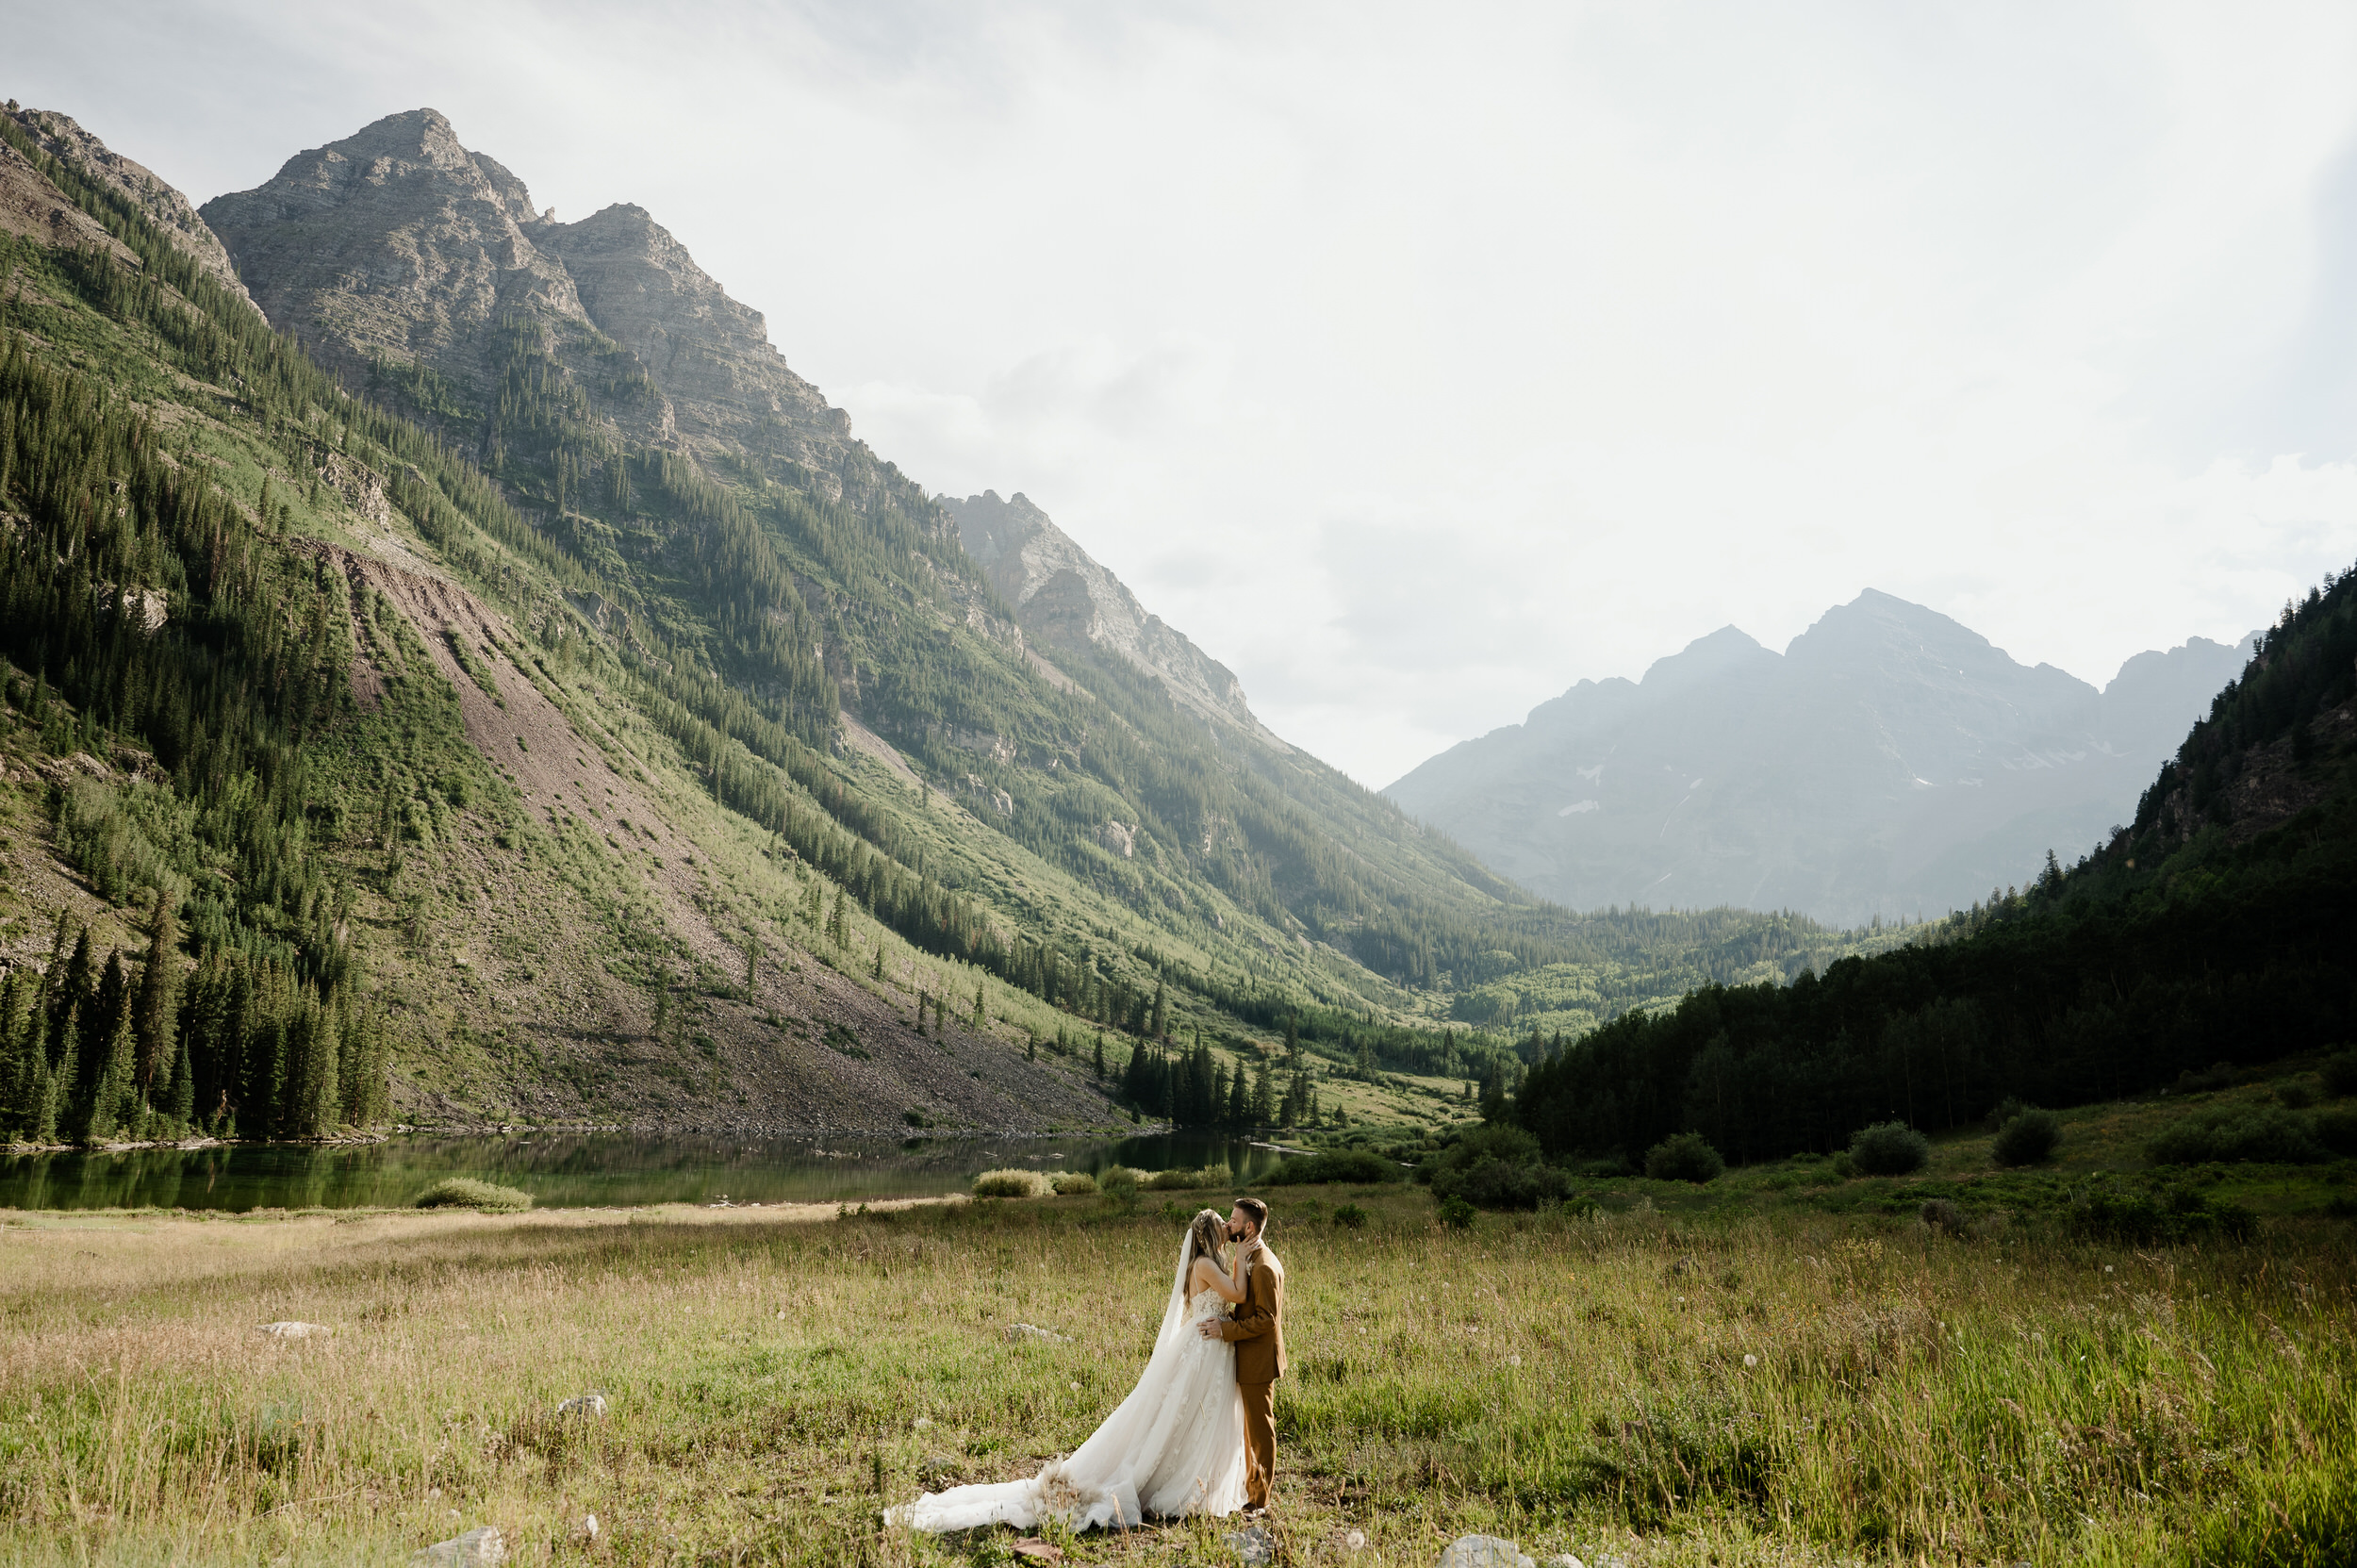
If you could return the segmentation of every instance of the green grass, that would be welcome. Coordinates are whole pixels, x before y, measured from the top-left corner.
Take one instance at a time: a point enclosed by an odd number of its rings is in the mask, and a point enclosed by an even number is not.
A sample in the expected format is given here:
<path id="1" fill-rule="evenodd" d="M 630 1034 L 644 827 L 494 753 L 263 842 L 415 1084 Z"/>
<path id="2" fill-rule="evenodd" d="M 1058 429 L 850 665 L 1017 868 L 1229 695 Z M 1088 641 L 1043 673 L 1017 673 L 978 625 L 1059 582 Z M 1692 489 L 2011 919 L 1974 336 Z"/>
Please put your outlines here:
<path id="1" fill-rule="evenodd" d="M 1129 1387 L 1152 1340 L 1179 1221 L 1105 1197 L 946 1204 L 798 1224 L 770 1210 L 343 1216 L 234 1224 L 147 1215 L 9 1226 L 0 1254 L 0 1561 L 387 1563 L 480 1523 L 499 1526 L 520 1560 L 1003 1564 L 1007 1532 L 943 1541 L 880 1530 L 876 1510 L 929 1483 L 1011 1478 L 1078 1444 Z M 1277 1531 L 1285 1561 L 1423 1567 L 1468 1530 L 1635 1564 L 1785 1562 L 2293 1563 L 2326 1560 L 2357 1482 L 2356 1276 L 2345 1225 L 2268 1222 L 2247 1243 L 2134 1249 L 2032 1234 L 1961 1240 L 1878 1215 L 1488 1217 L 1444 1231 L 1425 1194 L 1395 1186 L 1280 1193 L 1271 1240 L 1288 1263 L 1290 1376 L 1280 1387 Z M 1185 1522 L 1064 1543 L 1075 1561 L 1172 1566 L 1224 1560 L 1214 1534 Z M 254 1325 L 289 1316 L 332 1327 L 326 1339 L 269 1341 Z M 605 1421 L 557 1421 L 558 1403 L 595 1389 L 611 1406 Z M 1071 1336 L 1069 1344 L 1008 1344 L 1016 1320 Z"/>

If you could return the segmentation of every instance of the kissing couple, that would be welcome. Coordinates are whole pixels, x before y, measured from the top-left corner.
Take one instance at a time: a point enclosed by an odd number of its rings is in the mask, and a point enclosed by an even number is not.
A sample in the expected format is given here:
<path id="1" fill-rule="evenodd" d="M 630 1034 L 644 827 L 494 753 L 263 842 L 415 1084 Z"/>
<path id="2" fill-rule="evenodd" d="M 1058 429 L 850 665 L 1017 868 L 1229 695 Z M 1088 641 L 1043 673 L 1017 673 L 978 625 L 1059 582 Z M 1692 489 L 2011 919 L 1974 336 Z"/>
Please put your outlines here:
<path id="1" fill-rule="evenodd" d="M 1215 1210 L 1201 1210 L 1187 1225 L 1170 1296 L 1148 1363 L 1132 1392 L 1071 1457 L 1052 1461 L 1030 1480 L 957 1487 L 884 1511 L 885 1524 L 944 1533 L 1002 1524 L 1026 1530 L 1051 1517 L 1078 1531 L 1108 1526 L 1129 1527 L 1152 1517 L 1265 1511 L 1275 1461 L 1272 1393 L 1286 1365 L 1283 1339 L 1284 1268 L 1266 1242 L 1268 1206 L 1244 1197 L 1224 1221 Z"/>

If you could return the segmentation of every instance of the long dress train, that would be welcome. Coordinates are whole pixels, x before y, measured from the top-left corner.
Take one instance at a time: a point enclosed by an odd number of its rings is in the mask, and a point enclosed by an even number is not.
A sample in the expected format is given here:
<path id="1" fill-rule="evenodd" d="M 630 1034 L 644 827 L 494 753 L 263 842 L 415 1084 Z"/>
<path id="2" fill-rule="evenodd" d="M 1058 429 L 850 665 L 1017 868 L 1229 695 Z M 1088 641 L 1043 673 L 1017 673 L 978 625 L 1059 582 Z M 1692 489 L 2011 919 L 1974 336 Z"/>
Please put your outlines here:
<path id="1" fill-rule="evenodd" d="M 1034 1477 L 1012 1482 L 959 1486 L 884 1511 L 885 1523 L 937 1533 L 999 1524 L 1029 1529 L 1047 1518 L 1062 1518 L 1074 1529 L 1135 1526 L 1148 1517 L 1205 1512 L 1221 1517 L 1243 1507 L 1245 1472 L 1244 1409 L 1235 1378 L 1233 1345 L 1201 1336 L 1196 1326 L 1223 1312 L 1221 1298 L 1211 1290 L 1183 1296 L 1187 1265 L 1183 1251 L 1180 1271 L 1149 1362 L 1133 1391 L 1071 1457 L 1051 1461 Z"/>

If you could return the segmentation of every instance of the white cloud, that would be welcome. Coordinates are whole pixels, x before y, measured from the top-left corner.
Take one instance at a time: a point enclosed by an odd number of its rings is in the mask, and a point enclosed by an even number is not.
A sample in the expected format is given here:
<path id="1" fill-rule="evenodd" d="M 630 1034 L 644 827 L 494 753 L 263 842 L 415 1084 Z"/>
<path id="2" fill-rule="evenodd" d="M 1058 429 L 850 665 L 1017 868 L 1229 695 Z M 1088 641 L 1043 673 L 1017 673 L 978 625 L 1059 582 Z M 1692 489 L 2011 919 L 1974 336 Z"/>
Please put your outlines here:
<path id="1" fill-rule="evenodd" d="M 1870 584 L 1950 612 L 2012 652 L 2101 681 L 2138 649 L 2245 632 L 2357 548 L 2357 15 L 2345 8 L 1715 6 L 1056 6 L 533 7 L 431 2 L 392 15 L 232 0 L 171 8 L 10 8 L 17 96 L 67 109 L 200 196 L 257 182 L 288 156 L 392 110 L 431 102 L 570 216 L 619 199 L 644 203 L 769 322 L 788 359 L 846 404 L 877 449 L 933 487 L 1029 492 L 1166 618 L 1236 669 L 1271 724 L 1373 784 L 1589 676 L 1627 673 L 1728 621 L 1776 646 Z"/>

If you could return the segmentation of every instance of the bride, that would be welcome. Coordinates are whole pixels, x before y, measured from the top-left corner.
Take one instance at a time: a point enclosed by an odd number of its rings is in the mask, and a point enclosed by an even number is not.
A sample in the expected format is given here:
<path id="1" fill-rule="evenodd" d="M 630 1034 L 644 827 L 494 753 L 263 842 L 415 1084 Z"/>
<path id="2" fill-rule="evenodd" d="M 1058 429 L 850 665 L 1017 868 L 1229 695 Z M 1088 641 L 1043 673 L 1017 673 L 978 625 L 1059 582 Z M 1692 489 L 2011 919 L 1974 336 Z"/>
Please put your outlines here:
<path id="1" fill-rule="evenodd" d="M 1225 1222 L 1217 1211 L 1204 1210 L 1189 1223 L 1170 1296 L 1147 1366 L 1130 1395 L 1069 1458 L 1051 1461 L 1033 1479 L 962 1486 L 884 1511 L 885 1524 L 945 1533 L 999 1524 L 1029 1529 L 1047 1518 L 1060 1518 L 1077 1531 L 1106 1526 L 1134 1527 L 1149 1516 L 1234 1513 L 1245 1500 L 1244 1414 L 1235 1377 L 1235 1345 L 1201 1335 L 1196 1326 L 1244 1298 L 1244 1247 L 1224 1263 Z"/>

